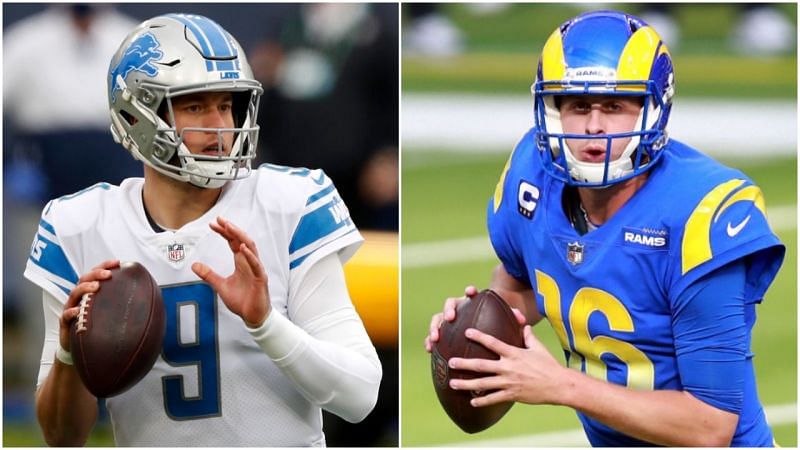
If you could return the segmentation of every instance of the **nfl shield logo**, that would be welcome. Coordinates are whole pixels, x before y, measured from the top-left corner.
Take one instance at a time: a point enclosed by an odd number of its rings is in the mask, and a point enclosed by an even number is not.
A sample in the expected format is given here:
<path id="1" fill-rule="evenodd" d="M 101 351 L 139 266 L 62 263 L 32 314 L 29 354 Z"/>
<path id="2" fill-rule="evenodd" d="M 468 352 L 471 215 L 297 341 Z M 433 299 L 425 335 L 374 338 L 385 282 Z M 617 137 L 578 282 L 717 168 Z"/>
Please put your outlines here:
<path id="1" fill-rule="evenodd" d="M 185 255 L 184 248 L 184 244 L 174 244 L 168 245 L 168 256 L 169 260 L 176 262 L 183 260 Z"/>
<path id="2" fill-rule="evenodd" d="M 572 265 L 577 265 L 583 262 L 584 252 L 584 246 L 577 241 L 572 243 L 568 243 L 567 248 L 567 259 Z"/>

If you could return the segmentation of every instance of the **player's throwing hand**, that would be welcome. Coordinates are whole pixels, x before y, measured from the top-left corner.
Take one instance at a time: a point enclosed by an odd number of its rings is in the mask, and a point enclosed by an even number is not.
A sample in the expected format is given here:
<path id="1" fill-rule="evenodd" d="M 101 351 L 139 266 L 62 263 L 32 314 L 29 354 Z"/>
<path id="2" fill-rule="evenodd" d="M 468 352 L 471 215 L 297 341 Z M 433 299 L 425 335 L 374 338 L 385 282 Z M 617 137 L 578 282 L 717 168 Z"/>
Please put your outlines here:
<path id="1" fill-rule="evenodd" d="M 232 223 L 219 216 L 216 222 L 210 222 L 210 227 L 227 241 L 234 256 L 235 271 L 228 277 L 222 277 L 205 264 L 196 261 L 192 266 L 192 270 L 202 279 L 211 285 L 218 293 L 227 307 L 242 318 L 248 327 L 257 328 L 265 321 L 271 309 L 267 285 L 267 276 L 258 256 L 258 251 L 254 242 L 245 232 Z"/>

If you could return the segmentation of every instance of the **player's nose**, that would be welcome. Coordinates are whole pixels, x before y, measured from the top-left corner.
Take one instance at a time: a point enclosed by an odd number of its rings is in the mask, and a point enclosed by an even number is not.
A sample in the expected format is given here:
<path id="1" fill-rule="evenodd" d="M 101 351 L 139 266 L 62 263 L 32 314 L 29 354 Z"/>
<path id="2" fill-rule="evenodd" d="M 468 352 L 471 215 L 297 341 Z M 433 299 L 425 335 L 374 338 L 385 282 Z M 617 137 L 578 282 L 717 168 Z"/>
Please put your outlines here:
<path id="1" fill-rule="evenodd" d="M 598 108 L 592 108 L 587 115 L 585 130 L 585 134 L 604 134 L 605 130 L 604 123 L 605 122 L 603 112 Z"/>
<path id="2" fill-rule="evenodd" d="M 224 128 L 226 125 L 225 115 L 226 113 L 216 108 L 210 108 L 204 119 L 205 126 L 209 128 Z"/>

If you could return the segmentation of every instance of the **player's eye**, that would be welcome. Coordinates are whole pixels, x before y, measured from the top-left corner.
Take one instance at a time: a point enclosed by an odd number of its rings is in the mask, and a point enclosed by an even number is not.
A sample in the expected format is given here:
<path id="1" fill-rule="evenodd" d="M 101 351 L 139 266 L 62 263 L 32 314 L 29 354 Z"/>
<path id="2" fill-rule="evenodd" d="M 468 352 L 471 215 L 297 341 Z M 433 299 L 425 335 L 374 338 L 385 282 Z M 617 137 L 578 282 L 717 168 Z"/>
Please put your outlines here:
<path id="1" fill-rule="evenodd" d="M 591 109 L 591 105 L 589 102 L 581 101 L 577 101 L 570 105 L 570 109 L 576 112 L 583 113 L 589 112 Z"/>
<path id="2" fill-rule="evenodd" d="M 221 104 L 219 108 L 220 110 L 226 112 L 231 110 L 232 108 L 232 102 L 228 102 Z"/>
<path id="3" fill-rule="evenodd" d="M 186 111 L 190 113 L 200 113 L 203 109 L 202 105 L 198 104 L 188 104 L 183 107 L 184 111 Z"/>

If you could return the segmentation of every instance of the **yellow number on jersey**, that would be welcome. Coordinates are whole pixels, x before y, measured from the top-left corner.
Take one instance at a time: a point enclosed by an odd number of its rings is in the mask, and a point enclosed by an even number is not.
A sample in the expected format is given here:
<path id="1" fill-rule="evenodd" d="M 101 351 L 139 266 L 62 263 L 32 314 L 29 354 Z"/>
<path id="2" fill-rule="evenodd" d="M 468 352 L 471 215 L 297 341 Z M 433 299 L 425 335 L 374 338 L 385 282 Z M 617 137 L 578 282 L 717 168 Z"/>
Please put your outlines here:
<path id="1" fill-rule="evenodd" d="M 544 297 L 545 312 L 554 329 L 564 349 L 569 352 L 568 366 L 577 370 L 581 369 L 581 360 L 585 361 L 585 370 L 587 374 L 596 378 L 606 380 L 607 366 L 600 356 L 609 352 L 625 363 L 628 368 L 627 387 L 653 390 L 654 382 L 654 365 L 647 355 L 633 345 L 612 337 L 600 335 L 592 337 L 588 331 L 589 318 L 595 311 L 605 316 L 611 330 L 619 332 L 635 332 L 631 316 L 621 301 L 609 293 L 596 288 L 582 288 L 575 295 L 571 304 L 568 317 L 573 335 L 573 346 L 569 341 L 561 310 L 561 298 L 559 289 L 554 279 L 543 272 L 536 270 L 537 292 Z"/>

